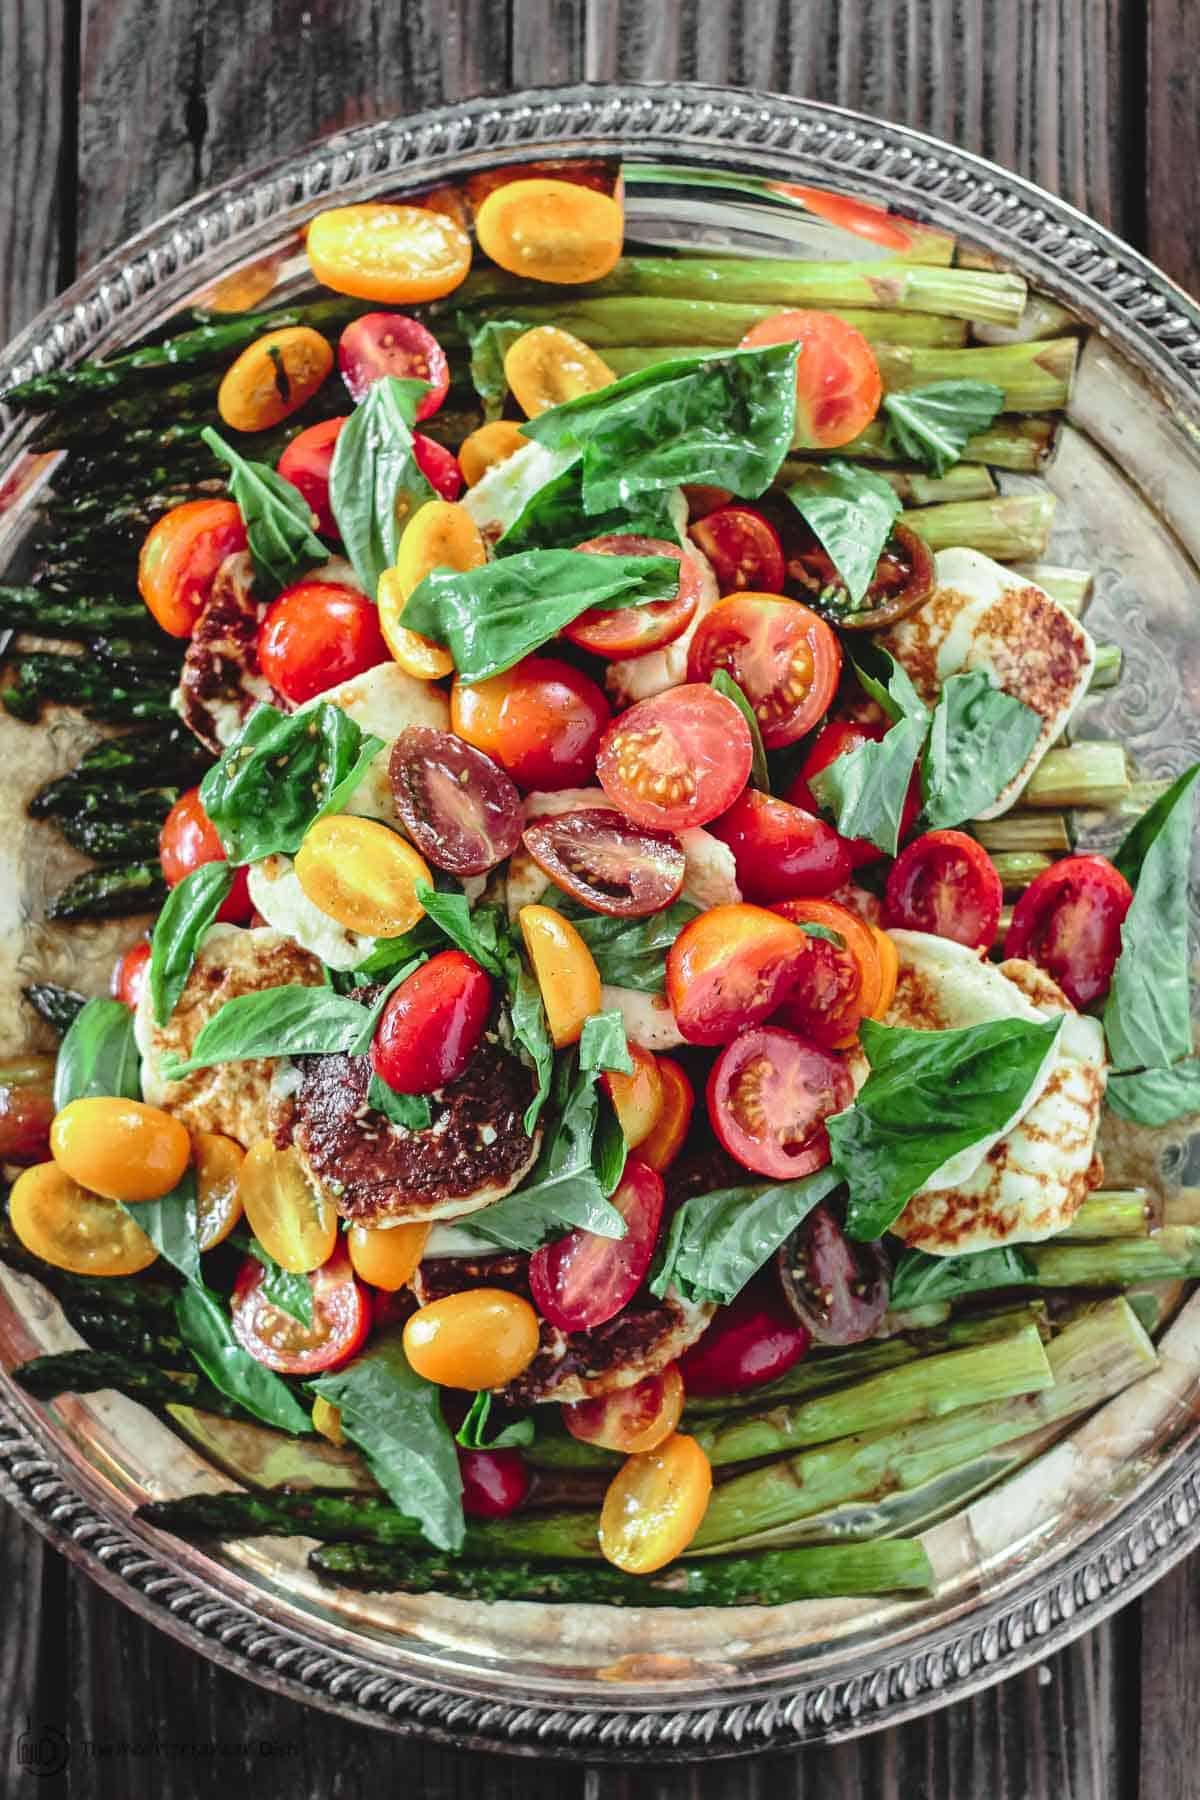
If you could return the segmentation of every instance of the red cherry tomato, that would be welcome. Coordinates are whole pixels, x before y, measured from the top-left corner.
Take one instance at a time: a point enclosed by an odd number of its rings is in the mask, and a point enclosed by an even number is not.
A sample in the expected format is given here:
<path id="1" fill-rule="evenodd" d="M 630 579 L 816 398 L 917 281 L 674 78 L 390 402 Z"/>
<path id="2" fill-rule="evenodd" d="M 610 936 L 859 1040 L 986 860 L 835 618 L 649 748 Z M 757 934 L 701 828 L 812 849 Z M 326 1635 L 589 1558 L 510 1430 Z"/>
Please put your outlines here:
<path id="1" fill-rule="evenodd" d="M 831 1152 L 825 1120 L 849 1106 L 855 1092 L 849 1070 L 834 1054 L 773 1025 L 745 1032 L 721 1052 L 710 1073 L 706 1093 L 710 1121 L 722 1146 L 749 1170 L 780 1180 L 806 1175 L 828 1163 Z"/>
<path id="2" fill-rule="evenodd" d="M 226 558 L 247 548 L 246 529 L 239 507 L 231 500 L 205 499 L 182 502 L 161 516 L 149 530 L 139 553 L 138 586 L 146 605 L 162 629 L 175 637 L 188 638 L 210 597 L 217 572 Z"/>
<path id="3" fill-rule="evenodd" d="M 752 905 L 726 905 L 713 908 L 687 923 L 667 954 L 666 991 L 681 1035 L 692 1044 L 723 1044 L 769 1017 L 789 996 L 804 962 L 806 938 L 799 927 L 771 912 Z"/>
<path id="4" fill-rule="evenodd" d="M 683 1382 L 676 1364 L 672 1364 L 632 1385 L 591 1399 L 561 1406 L 561 1421 L 574 1438 L 625 1454 L 639 1454 L 656 1447 L 668 1437 L 679 1424 L 684 1400 Z"/>
<path id="5" fill-rule="evenodd" d="M 519 1449 L 513 1448 L 470 1450 L 459 1448 L 458 1457 L 463 1489 L 463 1509 L 467 1516 L 479 1518 L 499 1518 L 507 1516 L 520 1508 L 528 1496 L 531 1484 L 529 1469 Z"/>
<path id="6" fill-rule="evenodd" d="M 884 916 L 887 927 L 929 932 L 980 950 L 989 949 L 995 939 L 1003 900 L 1002 883 L 986 852 L 977 842 L 958 830 L 939 830 L 922 834 L 903 850 L 889 874 L 885 891 Z"/>
<path id="7" fill-rule="evenodd" d="M 805 736 L 826 712 L 837 688 L 843 659 L 838 641 L 829 625 L 803 604 L 777 595 L 745 592 L 721 600 L 699 623 L 689 651 L 688 680 L 706 683 L 718 668 L 724 668 L 742 689 L 755 711 L 766 748 L 780 748 Z"/>
<path id="8" fill-rule="evenodd" d="M 629 1302 L 645 1277 L 653 1255 L 664 1204 L 662 1179 L 636 1156 L 631 1156 L 611 1201 L 626 1222 L 626 1235 L 619 1239 L 606 1238 L 580 1228 L 534 1252 L 529 1263 L 529 1285 L 535 1305 L 549 1323 L 565 1331 L 589 1330 L 610 1320 Z"/>
<path id="9" fill-rule="evenodd" d="M 842 904 L 818 899 L 782 902 L 775 910 L 797 924 L 822 926 L 839 934 L 840 944 L 807 932 L 805 959 L 791 994 L 772 1021 L 797 1033 L 800 1037 L 826 1048 L 841 1048 L 852 1042 L 863 1016 L 878 1017 L 884 1008 L 884 985 L 878 945 L 882 937 Z"/>
<path id="10" fill-rule="evenodd" d="M 386 376 L 425 381 L 430 389 L 419 401 L 415 416 L 418 422 L 431 416 L 441 407 L 449 387 L 449 364 L 439 342 L 421 323 L 405 315 L 381 311 L 364 315 L 345 327 L 338 344 L 338 366 L 345 385 L 355 404 L 362 401 L 372 384 Z"/>
<path id="11" fill-rule="evenodd" d="M 693 620 L 701 590 L 700 572 L 692 559 L 685 557 L 679 546 L 666 541 L 631 535 L 610 535 L 590 540 L 576 547 L 587 554 L 675 557 L 680 563 L 678 594 L 670 599 L 622 609 L 590 608 L 563 629 L 563 636 L 586 651 L 611 659 L 636 657 L 675 641 Z"/>
<path id="12" fill-rule="evenodd" d="M 148 974 L 151 955 L 151 943 L 147 940 L 143 940 L 131 947 L 118 961 L 114 969 L 112 983 L 113 996 L 133 1009 L 138 1005 Z"/>
<path id="13" fill-rule="evenodd" d="M 741 340 L 742 349 L 796 341 L 801 346 L 797 366 L 797 418 L 793 443 L 816 449 L 828 449 L 846 444 L 858 436 L 875 417 L 882 398 L 882 382 L 877 361 L 866 339 L 856 329 L 834 315 L 815 312 L 785 311 L 757 323 Z"/>
<path id="14" fill-rule="evenodd" d="M 429 862 L 459 877 L 482 875 L 512 854 L 521 838 L 521 801 L 514 782 L 491 758 L 450 732 L 420 726 L 407 728 L 394 742 L 387 773 L 400 816 L 415 844 Z"/>
<path id="15" fill-rule="evenodd" d="M 888 729 L 883 725 L 831 719 L 820 731 L 796 779 L 788 790 L 786 798 L 791 804 L 816 814 L 821 810 L 810 787 L 811 778 L 838 758 L 860 747 L 864 742 L 880 742 Z M 901 842 L 909 834 L 922 805 L 919 765 L 914 768 L 905 802 L 900 828 Z M 842 839 L 852 869 L 878 860 L 883 853 L 868 839 Z"/>
<path id="16" fill-rule="evenodd" d="M 1096 854 L 1067 857 L 1036 877 L 1017 902 L 1004 945 L 1005 956 L 1030 959 L 1049 974 L 1076 1007 L 1086 1008 L 1107 991 L 1121 946 L 1121 927 L 1134 895 L 1128 881 L 1108 860 Z"/>
<path id="17" fill-rule="evenodd" d="M 521 788 L 543 792 L 590 784 L 595 773 L 597 752 L 611 716 L 606 698 L 595 682 L 565 661 L 534 655 L 525 658 L 511 669 L 487 680 L 468 685 L 456 681 L 451 691 L 451 722 L 454 733 L 498 763 Z"/>
<path id="18" fill-rule="evenodd" d="M 593 910 L 615 916 L 640 917 L 660 910 L 676 899 L 683 885 L 686 866 L 683 850 L 674 836 L 638 829 L 619 814 L 603 808 L 586 808 L 574 813 L 535 820 L 524 832 L 522 841 L 532 858 L 557 886 Z"/>
<path id="19" fill-rule="evenodd" d="M 732 1303 L 719 1309 L 702 1337 L 684 1355 L 679 1364 L 688 1394 L 713 1395 L 741 1392 L 778 1379 L 806 1354 L 811 1336 L 789 1311 L 776 1283 L 768 1276 L 761 1276 L 752 1281 Z"/>
<path id="20" fill-rule="evenodd" d="M 298 705 L 342 682 L 392 659 L 379 626 L 377 607 L 357 590 L 331 582 L 306 579 L 286 589 L 269 607 L 259 633 L 257 651 L 260 668 L 275 690 Z"/>
<path id="21" fill-rule="evenodd" d="M 329 479 L 332 461 L 338 435 L 346 420 L 340 417 L 321 421 L 300 432 L 288 444 L 279 458 L 276 471 L 298 489 L 318 520 L 317 529 L 322 535 L 341 538 L 331 509 Z"/>
<path id="22" fill-rule="evenodd" d="M 774 190 L 801 200 L 809 210 L 837 227 L 876 244 L 894 254 L 903 256 L 911 250 L 914 239 L 923 228 L 914 226 L 880 208 L 849 196 L 796 184 L 772 183 Z"/>
<path id="23" fill-rule="evenodd" d="M 231 1303 L 232 1327 L 240 1346 L 258 1361 L 279 1373 L 309 1376 L 343 1365 L 359 1351 L 367 1335 L 371 1314 L 366 1291 L 354 1276 L 344 1238 L 339 1240 L 327 1262 L 307 1277 L 312 1291 L 313 1325 L 309 1328 L 266 1301 L 261 1288 L 267 1271 L 255 1258 L 246 1257 L 236 1278 Z"/>
<path id="24" fill-rule="evenodd" d="M 608 798 L 638 825 L 669 832 L 706 824 L 726 810 L 745 786 L 754 756 L 749 728 L 737 707 L 705 682 L 676 687 L 638 703 L 620 716 L 606 733 L 597 758 L 596 772 Z"/>
<path id="25" fill-rule="evenodd" d="M 369 1052 L 372 1067 L 381 1080 L 397 1092 L 417 1094 L 430 1093 L 461 1076 L 478 1046 L 491 1008 L 492 984 L 490 977 L 471 957 L 455 949 L 437 954 L 400 984 L 386 1002 Z"/>
<path id="26" fill-rule="evenodd" d="M 779 534 L 761 512 L 747 506 L 733 505 L 711 511 L 690 526 L 688 535 L 710 561 L 722 596 L 741 591 L 782 593 L 785 576 L 784 556 Z"/>
<path id="27" fill-rule="evenodd" d="M 180 797 L 168 814 L 160 833 L 159 850 L 164 879 L 173 887 L 196 868 L 206 863 L 226 860 L 225 850 L 200 801 L 198 788 L 193 788 Z M 236 873 L 231 891 L 216 916 L 218 922 L 241 924 L 248 920 L 253 910 L 249 895 L 247 870 L 241 867 Z"/>
<path id="28" fill-rule="evenodd" d="M 747 900 L 766 905 L 782 900 L 829 894 L 849 879 L 852 865 L 842 838 L 830 826 L 797 806 L 748 787 L 729 810 L 707 828 L 731 849 L 735 859 L 738 884 Z"/>
<path id="29" fill-rule="evenodd" d="M 418 467 L 440 498 L 447 501 L 457 501 L 465 481 L 461 469 L 455 456 L 439 442 L 416 431 L 413 435 L 413 457 Z"/>

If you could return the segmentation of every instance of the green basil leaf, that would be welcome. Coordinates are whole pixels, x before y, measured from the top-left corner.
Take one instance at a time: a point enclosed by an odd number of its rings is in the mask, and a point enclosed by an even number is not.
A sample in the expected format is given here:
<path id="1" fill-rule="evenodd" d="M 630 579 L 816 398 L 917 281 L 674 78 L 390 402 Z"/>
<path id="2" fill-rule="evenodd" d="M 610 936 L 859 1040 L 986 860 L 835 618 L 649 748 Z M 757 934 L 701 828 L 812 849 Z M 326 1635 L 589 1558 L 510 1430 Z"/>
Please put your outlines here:
<path id="1" fill-rule="evenodd" d="M 911 777 L 929 728 L 929 715 L 902 666 L 878 645 L 865 646 L 852 664 L 864 688 L 895 721 L 880 742 L 869 741 L 839 757 L 811 777 L 809 785 L 820 806 L 831 813 L 839 833 L 846 838 L 866 838 L 885 853 L 895 857 Z"/>
<path id="2" fill-rule="evenodd" d="M 526 332 L 527 326 L 520 321 L 508 319 L 489 319 L 476 328 L 469 315 L 460 313 L 458 322 L 468 341 L 470 378 L 483 405 L 485 421 L 497 420 L 502 416 L 508 392 L 508 384 L 504 366 L 504 358 L 514 342 Z"/>
<path id="3" fill-rule="evenodd" d="M 164 1074 L 172 1081 L 193 1070 L 227 1062 L 309 1054 L 354 1054 L 369 1013 L 356 999 L 341 996 L 328 986 L 284 985 L 233 997 L 205 1022 L 195 1039 L 188 1059 L 164 1059 Z"/>
<path id="4" fill-rule="evenodd" d="M 992 685 L 989 675 L 981 669 L 948 676 L 934 710 L 922 767 L 925 825 L 931 829 L 953 828 L 974 817 L 992 804 L 1024 766 L 1042 730 L 1042 716 L 1019 700 Z"/>
<path id="5" fill-rule="evenodd" d="M 396 1508 L 418 1523 L 427 1539 L 441 1550 L 459 1551 L 465 1535 L 461 1479 L 454 1441 L 442 1413 L 439 1389 L 416 1374 L 406 1356 L 399 1330 L 379 1337 L 343 1369 L 318 1378 L 310 1386 L 340 1410 L 343 1431 L 363 1454 L 371 1471 Z"/>
<path id="6" fill-rule="evenodd" d="M 236 738 L 200 783 L 200 799 L 233 865 L 246 864 L 276 853 L 294 854 L 314 821 L 343 807 L 385 741 L 363 731 L 342 708 L 325 701 L 287 715 L 264 703 L 254 709 Z"/>
<path id="7" fill-rule="evenodd" d="M 957 1256 L 937 1256 L 906 1248 L 896 1261 L 891 1282 L 890 1305 L 893 1311 L 909 1310 L 931 1303 L 956 1299 L 966 1294 L 1028 1284 L 1036 1273 L 1028 1258 L 1016 1246 L 1004 1246 Z"/>
<path id="8" fill-rule="evenodd" d="M 265 1272 L 261 1287 L 262 1297 L 278 1310 L 309 1330 L 313 1329 L 314 1317 L 312 1285 L 307 1275 L 293 1273 L 284 1269 L 255 1237 L 251 1236 L 246 1246 L 247 1252 L 261 1264 Z"/>
<path id="9" fill-rule="evenodd" d="M 311 509 L 299 490 L 269 466 L 246 460 L 209 426 L 201 432 L 202 441 L 231 469 L 230 490 L 246 524 L 248 545 L 258 575 L 274 590 L 283 589 L 303 571 L 328 559 L 328 551 L 316 533 Z"/>
<path id="10" fill-rule="evenodd" d="M 898 662 L 876 641 L 868 640 L 860 643 L 851 659 L 852 668 L 865 693 L 879 705 L 893 723 L 910 718 L 928 720 L 928 710 L 916 690 L 903 664 Z"/>
<path id="11" fill-rule="evenodd" d="M 514 1037 L 531 1059 L 537 1078 L 537 1087 L 523 1120 L 525 1132 L 532 1137 L 549 1092 L 554 1068 L 554 1051 L 539 985 L 514 944 L 506 953 L 503 960 L 503 976 L 508 992 L 510 1018 Z"/>
<path id="12" fill-rule="evenodd" d="M 533 1418 L 528 1416 L 515 1420 L 490 1439 L 486 1436 L 486 1428 L 494 1403 L 494 1397 L 490 1391 L 482 1390 L 475 1395 L 465 1419 L 455 1435 L 455 1442 L 466 1449 L 496 1449 L 530 1444 L 534 1441 L 535 1429 Z"/>
<path id="13" fill-rule="evenodd" d="M 504 976 L 504 956 L 511 942 L 507 921 L 499 907 L 488 905 L 472 908 L 462 892 L 442 892 L 424 883 L 417 883 L 415 897 L 438 928 L 456 947 L 476 960 L 489 973 L 498 978 Z"/>
<path id="14" fill-rule="evenodd" d="M 1200 1110 L 1200 1058 L 1191 1057 L 1168 1068 L 1146 1070 L 1140 1073 L 1111 1075 L 1108 1082 L 1105 1096 L 1112 1111 L 1122 1118 L 1140 1125 L 1158 1127 Z"/>
<path id="15" fill-rule="evenodd" d="M 432 918 L 425 916 L 409 931 L 396 938 L 379 940 L 374 951 L 350 973 L 352 985 L 359 986 L 390 978 L 398 968 L 407 964 L 419 955 L 437 952 L 443 948 L 445 933 Z"/>
<path id="16" fill-rule="evenodd" d="M 466 571 L 435 569 L 421 582 L 404 606 L 404 625 L 451 650 L 460 682 L 480 682 L 504 671 L 554 637 L 583 612 L 593 607 L 612 609 L 670 598 L 678 592 L 680 563 L 663 556 L 631 557 L 581 554 L 572 550 L 533 550 Z"/>
<path id="17" fill-rule="evenodd" d="M 885 395 L 883 405 L 892 443 L 902 459 L 923 463 L 932 474 L 941 477 L 960 459 L 968 439 L 991 424 L 1003 406 L 1004 390 L 993 384 L 969 379 L 939 382 Z"/>
<path id="18" fill-rule="evenodd" d="M 375 599 L 380 575 L 394 564 L 402 532 L 417 508 L 437 495 L 415 460 L 412 427 L 420 398 L 429 384 L 386 376 L 374 382 L 339 432 L 330 471 L 330 504 L 347 555 L 365 592 Z"/>
<path id="19" fill-rule="evenodd" d="M 875 1240 L 890 1228 L 908 1201 L 952 1156 L 1004 1131 L 1019 1118 L 1056 1042 L 1063 1018 L 1042 1021 L 1006 1019 L 954 1030 L 928 1031 L 886 1026 L 864 1019 L 860 1038 L 871 1070 L 852 1107 L 827 1120 L 834 1162 L 850 1188 L 846 1235 L 861 1240 Z"/>
<path id="20" fill-rule="evenodd" d="M 1166 1068 L 1191 1054 L 1193 1048 L 1190 1004 L 1189 913 L 1188 895 L 1193 828 L 1194 788 L 1200 769 L 1200 763 L 1183 773 L 1129 832 L 1112 861 L 1134 888 L 1134 897 L 1121 929 L 1121 949 L 1113 975 L 1103 1017 L 1111 1064 L 1117 1073 L 1143 1068 Z"/>
<path id="21" fill-rule="evenodd" d="M 578 1048 L 580 1070 L 587 1075 L 612 1070 L 628 1074 L 633 1073 L 634 1065 L 628 1046 L 623 1016 L 619 1009 L 613 1009 L 592 1015 L 584 1022 Z"/>
<path id="22" fill-rule="evenodd" d="M 847 590 L 850 611 L 858 607 L 867 596 L 878 562 L 903 507 L 894 490 L 880 475 L 837 457 L 811 476 L 787 489 L 787 495 L 825 549 Z"/>
<path id="23" fill-rule="evenodd" d="M 311 1432 L 311 1418 L 282 1379 L 243 1350 L 235 1338 L 228 1313 L 221 1300 L 206 1287 L 193 1280 L 176 1299 L 176 1314 L 179 1332 L 186 1347 L 214 1387 L 265 1423 L 295 1435 Z"/>
<path id="24" fill-rule="evenodd" d="M 229 893 L 237 871 L 227 860 L 202 864 L 187 874 L 169 893 L 154 926 L 149 981 L 155 1021 L 161 1026 L 167 1023 L 186 984 L 198 948 Z"/>
<path id="25" fill-rule="evenodd" d="M 141 1098 L 140 1061 L 135 1038 L 132 1009 L 117 1000 L 93 998 L 86 1002 L 68 1029 L 59 1048 L 53 1084 L 53 1102 L 56 1113 L 76 1099 L 86 1097 Z"/>
<path id="26" fill-rule="evenodd" d="M 841 933 L 831 928 L 807 921 L 797 921 L 801 929 L 806 935 L 829 942 L 841 949 L 845 949 L 845 938 Z"/>
<path id="27" fill-rule="evenodd" d="M 595 960 L 603 983 L 648 994 L 664 991 L 666 956 L 682 929 L 702 910 L 682 900 L 642 919 L 633 920 L 598 914 L 552 886 L 540 903 L 560 912 L 573 923 Z"/>
<path id="28" fill-rule="evenodd" d="M 161 1257 L 191 1282 L 201 1282 L 196 1178 L 194 1169 L 189 1166 L 173 1189 L 157 1199 L 129 1205 L 122 1203 L 122 1208 L 155 1245 Z"/>
<path id="29" fill-rule="evenodd" d="M 752 743 L 752 762 L 749 780 L 751 785 L 769 795 L 771 791 L 770 775 L 759 723 L 756 713 L 740 686 L 726 670 L 719 669 L 710 677 L 710 685 L 735 705 L 742 714 L 750 731 Z"/>
<path id="30" fill-rule="evenodd" d="M 842 1177 L 830 1166 L 801 1178 L 781 1183 L 730 1187 L 690 1198 L 675 1212 L 650 1288 L 660 1299 L 673 1284 L 685 1298 L 730 1304 L 809 1212 L 841 1183 Z"/>
<path id="31" fill-rule="evenodd" d="M 430 1101 L 426 1095 L 401 1093 L 393 1089 L 372 1071 L 367 1097 L 367 1106 L 383 1114 L 390 1121 L 414 1132 L 428 1130 L 432 1120 Z"/>
<path id="32" fill-rule="evenodd" d="M 677 490 L 654 492 L 620 507 L 597 513 L 587 511 L 583 501 L 583 459 L 579 457 L 566 469 L 535 490 L 495 545 L 495 554 L 500 558 L 535 549 L 571 547 L 606 535 L 638 535 L 674 543 L 680 537 L 679 498 Z"/>

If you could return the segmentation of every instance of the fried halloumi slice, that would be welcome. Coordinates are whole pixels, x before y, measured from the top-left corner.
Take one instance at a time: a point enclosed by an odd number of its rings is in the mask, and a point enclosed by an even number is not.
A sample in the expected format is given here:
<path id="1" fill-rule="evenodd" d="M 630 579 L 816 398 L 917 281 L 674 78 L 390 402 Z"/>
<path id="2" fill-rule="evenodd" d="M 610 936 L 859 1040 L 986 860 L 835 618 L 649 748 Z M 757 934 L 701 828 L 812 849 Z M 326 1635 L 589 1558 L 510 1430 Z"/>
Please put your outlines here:
<path id="1" fill-rule="evenodd" d="M 400 821 L 387 772 L 393 741 L 410 725 L 449 730 L 449 698 L 435 683 L 417 680 L 391 661 L 375 667 L 324 692 L 298 710 L 330 702 L 344 709 L 360 728 L 383 739 L 384 744 L 342 810 L 348 813 L 379 819 L 398 829 Z"/>

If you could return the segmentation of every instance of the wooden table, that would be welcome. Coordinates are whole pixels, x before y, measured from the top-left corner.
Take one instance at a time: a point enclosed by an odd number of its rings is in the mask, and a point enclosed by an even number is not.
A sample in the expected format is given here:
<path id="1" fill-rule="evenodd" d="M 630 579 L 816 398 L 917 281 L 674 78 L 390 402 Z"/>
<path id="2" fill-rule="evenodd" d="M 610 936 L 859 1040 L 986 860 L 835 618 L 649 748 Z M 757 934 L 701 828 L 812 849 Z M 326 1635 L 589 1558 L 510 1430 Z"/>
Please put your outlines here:
<path id="1" fill-rule="evenodd" d="M 1200 76 L 1200 6 L 1190 0 L 604 0 L 0 0 L 0 342 L 105 251 L 201 187 L 342 126 L 471 95 L 582 78 L 696 78 L 778 90 L 856 107 L 933 132 L 1031 177 L 1125 235 L 1192 291 L 1200 290 Z M 447 1800 L 622 1795 L 950 1797 L 954 1800 L 1193 1800 L 1200 1791 L 1200 1606 L 1195 1561 L 1040 1669 L 920 1721 L 834 1749 L 656 1773 L 520 1763 L 413 1746 L 277 1699 L 214 1668 L 140 1622 L 64 1563 L 9 1512 L 0 1509 L 0 1788 L 13 1797 L 38 1791 L 11 1753 L 27 1718 L 61 1728 L 75 1749 L 62 1792 L 139 1800 L 188 1800 L 214 1790 L 299 1800 L 405 1792 Z M 165 1740 L 245 1746 L 217 1757 L 89 1756 L 85 1742 L 145 1739 L 152 1731 Z"/>

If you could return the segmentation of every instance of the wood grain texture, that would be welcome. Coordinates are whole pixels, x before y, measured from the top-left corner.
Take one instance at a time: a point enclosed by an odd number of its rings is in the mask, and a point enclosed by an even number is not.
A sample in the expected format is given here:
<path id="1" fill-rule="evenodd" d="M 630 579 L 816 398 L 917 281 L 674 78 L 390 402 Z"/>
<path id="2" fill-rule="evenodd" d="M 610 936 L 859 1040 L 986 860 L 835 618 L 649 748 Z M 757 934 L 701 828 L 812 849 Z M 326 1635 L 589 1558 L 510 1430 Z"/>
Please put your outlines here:
<path id="1" fill-rule="evenodd" d="M 1197 206 L 1195 173 L 1200 164 L 1200 10 L 1193 0 L 1151 0 L 1147 8 L 1145 169 L 1146 183 L 1145 229 L 1147 253 L 1193 295 L 1200 294 L 1200 210 Z"/>
<path id="2" fill-rule="evenodd" d="M 69 160 L 73 177 L 73 116 L 64 120 L 63 91 L 74 63 L 66 42 L 69 32 L 66 7 L 57 0 L 3 0 L 0 9 L 0 162 L 4 172 L 5 203 L 0 202 L 0 330 L 5 340 L 30 319 L 64 283 L 61 191 Z"/>

